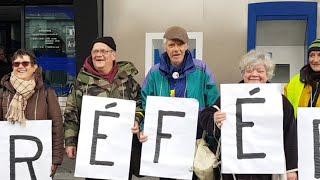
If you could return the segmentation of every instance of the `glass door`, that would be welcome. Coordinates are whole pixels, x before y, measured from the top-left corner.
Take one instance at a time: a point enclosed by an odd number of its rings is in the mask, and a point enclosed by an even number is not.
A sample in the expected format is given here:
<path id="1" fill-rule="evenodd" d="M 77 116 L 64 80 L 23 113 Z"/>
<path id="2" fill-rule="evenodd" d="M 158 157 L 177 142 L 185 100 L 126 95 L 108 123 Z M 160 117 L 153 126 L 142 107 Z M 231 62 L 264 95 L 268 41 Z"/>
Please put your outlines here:
<path id="1" fill-rule="evenodd" d="M 47 85 L 54 88 L 59 97 L 68 95 L 71 86 L 76 74 L 75 44 L 74 12 L 72 8 L 68 6 L 25 6 L 25 43 L 26 49 L 32 50 L 36 55 L 39 65 L 43 68 L 44 72 L 45 81 Z"/>

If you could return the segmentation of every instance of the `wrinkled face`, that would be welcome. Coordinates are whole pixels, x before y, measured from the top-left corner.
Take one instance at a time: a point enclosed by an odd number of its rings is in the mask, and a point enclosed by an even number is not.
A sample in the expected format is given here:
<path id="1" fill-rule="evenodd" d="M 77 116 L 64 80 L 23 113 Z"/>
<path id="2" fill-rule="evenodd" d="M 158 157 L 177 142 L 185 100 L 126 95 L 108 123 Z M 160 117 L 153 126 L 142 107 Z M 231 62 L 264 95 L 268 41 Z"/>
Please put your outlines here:
<path id="1" fill-rule="evenodd" d="M 28 55 L 24 55 L 22 56 L 18 56 L 12 63 L 13 71 L 14 75 L 18 77 L 19 79 L 26 80 L 31 80 L 33 77 L 33 75 L 38 66 L 36 64 L 32 64 L 29 56 Z"/>
<path id="2" fill-rule="evenodd" d="M 320 51 L 311 51 L 309 55 L 309 63 L 310 65 L 313 70 L 313 71 L 318 72 L 320 72 Z"/>
<path id="3" fill-rule="evenodd" d="M 165 45 L 165 49 L 170 59 L 171 64 L 174 66 L 179 67 L 182 63 L 184 59 L 185 53 L 188 48 L 188 44 L 183 42 L 179 40 L 167 40 L 166 44 Z"/>
<path id="4" fill-rule="evenodd" d="M 247 67 L 244 72 L 243 77 L 245 83 L 266 83 L 268 81 L 267 72 L 265 66 L 261 64 L 258 64 L 252 67 Z"/>
<path id="5" fill-rule="evenodd" d="M 92 49 L 91 53 L 93 64 L 96 70 L 101 72 L 108 73 L 111 68 L 112 70 L 113 64 L 114 60 L 115 62 L 116 56 L 115 51 L 113 51 L 110 47 L 103 43 L 98 42 L 96 43 L 95 43 Z"/>

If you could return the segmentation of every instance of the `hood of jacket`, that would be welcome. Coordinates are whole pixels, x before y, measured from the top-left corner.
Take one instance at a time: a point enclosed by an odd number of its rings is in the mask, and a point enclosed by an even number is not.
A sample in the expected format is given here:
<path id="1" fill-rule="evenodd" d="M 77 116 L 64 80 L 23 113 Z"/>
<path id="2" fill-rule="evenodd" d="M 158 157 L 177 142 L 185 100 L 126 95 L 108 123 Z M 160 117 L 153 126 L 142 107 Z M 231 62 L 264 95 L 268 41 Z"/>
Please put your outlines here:
<path id="1" fill-rule="evenodd" d="M 300 81 L 303 83 L 311 85 L 312 84 L 316 82 L 320 82 L 320 72 L 314 72 L 309 63 L 307 64 L 300 69 Z"/>
<path id="2" fill-rule="evenodd" d="M 170 63 L 170 59 L 167 53 L 165 51 L 161 56 L 159 69 L 161 74 L 166 77 L 171 78 L 173 72 L 178 72 L 179 74 L 179 78 L 177 79 L 183 78 L 189 73 L 190 73 L 196 70 L 191 53 L 189 50 L 186 50 L 182 66 L 178 68 L 173 67 Z"/>

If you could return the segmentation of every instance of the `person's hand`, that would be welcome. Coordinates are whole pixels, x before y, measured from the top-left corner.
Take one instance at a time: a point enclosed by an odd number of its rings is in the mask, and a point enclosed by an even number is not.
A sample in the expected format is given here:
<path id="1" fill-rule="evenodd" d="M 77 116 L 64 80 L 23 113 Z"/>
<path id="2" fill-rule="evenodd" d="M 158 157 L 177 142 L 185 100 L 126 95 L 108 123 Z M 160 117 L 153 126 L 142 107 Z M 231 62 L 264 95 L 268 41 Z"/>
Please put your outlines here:
<path id="1" fill-rule="evenodd" d="M 287 173 L 287 180 L 297 180 L 297 173 L 295 172 L 291 172 Z"/>
<path id="2" fill-rule="evenodd" d="M 147 141 L 148 140 L 148 136 L 144 135 L 144 133 L 143 132 L 139 132 L 137 135 L 140 142 L 143 143 Z"/>
<path id="3" fill-rule="evenodd" d="M 134 123 L 134 127 L 131 128 L 133 134 L 138 134 L 140 130 L 139 128 L 139 124 L 136 120 Z"/>
<path id="4" fill-rule="evenodd" d="M 75 159 L 76 155 L 76 147 L 74 146 L 66 146 L 65 149 L 66 153 L 68 158 L 73 159 Z"/>
<path id="5" fill-rule="evenodd" d="M 213 118 L 215 123 L 219 129 L 220 128 L 221 128 L 223 124 L 226 119 L 226 114 L 225 112 L 221 112 L 220 109 L 218 112 L 217 110 L 214 114 L 214 118 Z"/>
<path id="6" fill-rule="evenodd" d="M 53 178 L 57 170 L 58 166 L 58 164 L 52 164 L 51 168 L 51 172 L 50 177 L 52 177 Z"/>

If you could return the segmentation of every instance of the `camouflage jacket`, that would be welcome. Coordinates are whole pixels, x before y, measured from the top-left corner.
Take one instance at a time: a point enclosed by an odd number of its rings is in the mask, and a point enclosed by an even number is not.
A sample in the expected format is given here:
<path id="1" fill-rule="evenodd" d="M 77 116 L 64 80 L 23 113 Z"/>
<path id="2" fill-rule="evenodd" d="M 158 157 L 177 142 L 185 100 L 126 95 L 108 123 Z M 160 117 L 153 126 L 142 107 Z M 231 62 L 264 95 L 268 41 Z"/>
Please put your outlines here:
<path id="1" fill-rule="evenodd" d="M 65 146 L 77 146 L 79 127 L 80 129 L 80 119 L 82 99 L 82 95 L 87 95 L 105 97 L 124 99 L 136 101 L 136 121 L 140 122 L 143 119 L 141 101 L 141 87 L 133 78 L 134 75 L 138 74 L 138 71 L 131 62 L 122 61 L 117 63 L 119 67 L 118 73 L 116 75 L 114 80 L 111 84 L 103 78 L 96 76 L 86 71 L 82 68 L 79 73 L 73 87 L 71 94 L 68 96 L 65 110 L 64 115 L 65 120 L 64 124 L 65 136 Z"/>

